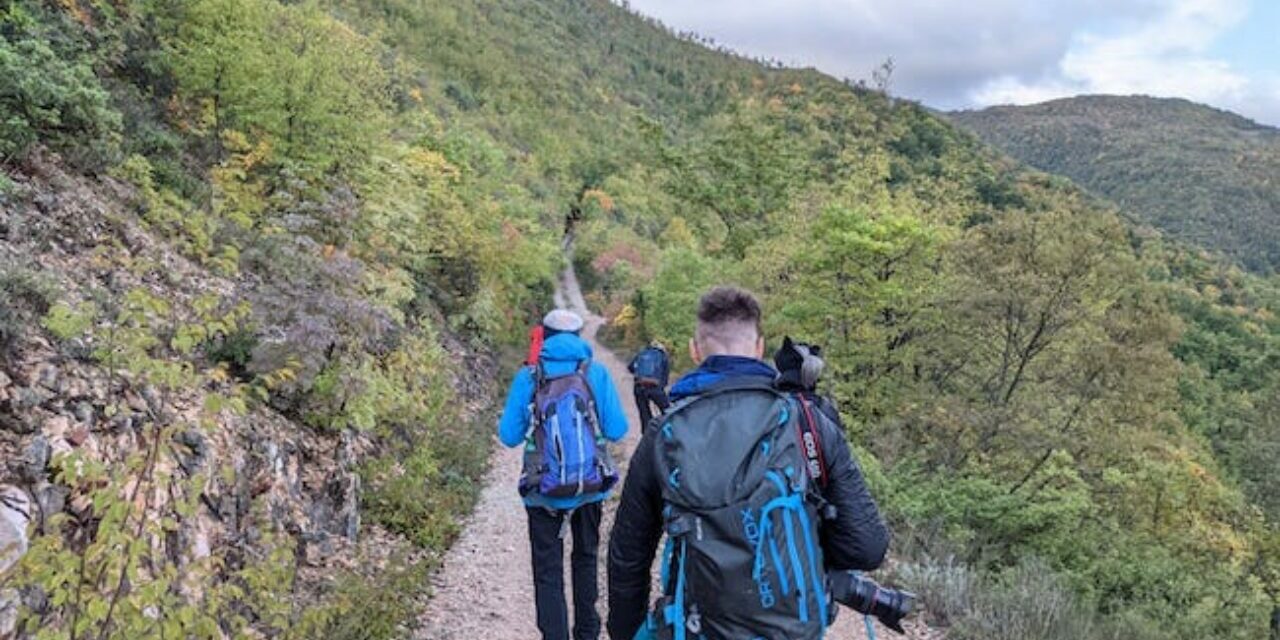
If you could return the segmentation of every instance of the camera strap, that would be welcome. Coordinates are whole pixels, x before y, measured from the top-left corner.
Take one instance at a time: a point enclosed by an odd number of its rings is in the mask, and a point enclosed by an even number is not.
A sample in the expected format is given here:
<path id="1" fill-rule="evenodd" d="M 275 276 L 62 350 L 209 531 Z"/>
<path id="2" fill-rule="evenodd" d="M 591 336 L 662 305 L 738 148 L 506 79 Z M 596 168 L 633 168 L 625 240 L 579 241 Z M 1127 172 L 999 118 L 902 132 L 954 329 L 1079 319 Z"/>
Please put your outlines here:
<path id="1" fill-rule="evenodd" d="M 810 478 L 822 489 L 826 488 L 828 481 L 828 469 L 823 455 L 817 420 L 814 415 L 812 404 L 803 392 L 794 394 L 801 410 L 797 423 L 801 448 L 806 460 Z"/>

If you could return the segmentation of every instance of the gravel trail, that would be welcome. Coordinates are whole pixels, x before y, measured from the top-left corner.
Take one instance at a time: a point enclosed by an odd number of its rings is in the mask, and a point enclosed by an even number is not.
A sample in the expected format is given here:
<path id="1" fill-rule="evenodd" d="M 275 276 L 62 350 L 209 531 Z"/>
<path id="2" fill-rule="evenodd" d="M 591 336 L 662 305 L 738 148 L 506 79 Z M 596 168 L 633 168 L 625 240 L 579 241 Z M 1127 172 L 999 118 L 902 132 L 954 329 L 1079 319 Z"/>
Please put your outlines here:
<path id="1" fill-rule="evenodd" d="M 536 629 L 530 559 L 525 511 L 514 486 L 521 469 L 521 450 L 496 446 L 481 498 L 463 531 L 432 580 L 432 590 L 413 640 L 535 640 L 540 637 Z M 605 365 L 612 375 L 631 425 L 627 437 L 614 448 L 614 456 L 623 472 L 639 437 L 639 420 L 632 396 L 632 382 L 624 361 L 598 343 L 594 336 L 604 320 L 587 309 L 572 268 L 565 270 L 555 296 L 556 306 L 572 308 L 586 318 L 585 338 L 592 344 L 595 360 Z M 607 599 L 605 566 L 608 535 L 612 528 L 617 502 L 616 495 L 606 503 L 601 527 L 600 568 L 600 597 L 597 607 L 604 617 Z M 844 610 L 826 637 L 841 640 L 866 639 L 861 617 Z M 897 637 L 894 633 L 878 627 L 879 638 Z M 566 541 L 566 573 L 570 542 Z M 910 638 L 930 637 L 911 633 Z M 566 574 L 566 588 L 572 583 Z"/>
<path id="2" fill-rule="evenodd" d="M 414 640 L 526 640 L 538 638 L 535 620 L 530 554 L 525 511 L 514 485 L 522 467 L 521 450 L 496 445 L 479 503 L 433 580 L 432 595 L 420 620 Z M 587 321 L 582 335 L 593 345 L 594 359 L 607 367 L 617 387 L 630 425 L 626 438 L 612 448 L 622 471 L 639 437 L 639 420 L 632 396 L 631 378 L 625 362 L 597 343 L 594 335 L 604 320 L 587 309 L 574 273 L 566 269 L 556 294 L 555 305 L 575 310 Z M 616 496 L 606 503 L 601 525 L 600 610 L 603 616 L 606 597 L 604 561 L 617 500 Z M 566 540 L 566 573 L 571 542 Z M 572 583 L 567 574 L 566 587 Z"/>

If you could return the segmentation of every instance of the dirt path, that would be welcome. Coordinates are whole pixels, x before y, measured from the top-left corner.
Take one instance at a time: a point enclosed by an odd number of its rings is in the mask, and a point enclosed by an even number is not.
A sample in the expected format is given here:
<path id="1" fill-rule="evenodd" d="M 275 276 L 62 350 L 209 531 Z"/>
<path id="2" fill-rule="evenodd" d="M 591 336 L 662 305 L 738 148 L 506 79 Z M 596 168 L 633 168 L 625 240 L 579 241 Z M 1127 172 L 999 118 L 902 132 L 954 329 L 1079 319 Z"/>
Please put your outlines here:
<path id="1" fill-rule="evenodd" d="M 535 625 L 533 592 L 525 512 L 514 485 L 521 468 L 521 450 L 496 447 L 478 506 L 433 579 L 432 592 L 413 640 L 536 640 L 539 636 Z M 592 344 L 595 359 L 606 366 L 619 390 L 631 429 L 615 451 L 615 456 L 623 470 L 639 437 L 639 419 L 632 398 L 631 378 L 623 361 L 594 340 L 603 319 L 587 310 L 574 273 L 567 268 L 555 297 L 555 305 L 575 310 L 588 321 L 583 336 Z M 617 502 L 616 496 L 607 502 L 601 528 L 599 611 L 606 615 L 606 550 Z M 866 639 L 861 618 L 845 610 L 827 636 L 834 639 Z M 882 639 L 896 636 L 883 628 L 877 630 Z M 566 585 L 572 584 L 566 574 Z"/>
<path id="2" fill-rule="evenodd" d="M 463 533 L 446 556 L 442 567 L 433 580 L 432 588 L 434 595 L 427 604 L 414 640 L 525 640 L 537 638 L 525 511 L 514 486 L 521 469 L 521 450 L 498 446 L 493 456 L 481 498 Z M 639 419 L 632 399 L 631 378 L 624 362 L 596 342 L 595 334 L 604 320 L 587 310 L 574 273 L 567 269 L 556 293 L 556 306 L 576 310 L 587 322 L 583 335 L 592 344 L 595 360 L 607 367 L 618 389 L 630 426 L 627 437 L 614 448 L 615 457 L 623 468 L 639 438 Z M 605 551 L 616 505 L 616 497 L 607 502 L 601 527 L 600 610 L 604 614 L 605 592 Z M 570 543 L 566 541 L 566 569 Z M 572 584 L 566 574 L 566 585 Z"/>

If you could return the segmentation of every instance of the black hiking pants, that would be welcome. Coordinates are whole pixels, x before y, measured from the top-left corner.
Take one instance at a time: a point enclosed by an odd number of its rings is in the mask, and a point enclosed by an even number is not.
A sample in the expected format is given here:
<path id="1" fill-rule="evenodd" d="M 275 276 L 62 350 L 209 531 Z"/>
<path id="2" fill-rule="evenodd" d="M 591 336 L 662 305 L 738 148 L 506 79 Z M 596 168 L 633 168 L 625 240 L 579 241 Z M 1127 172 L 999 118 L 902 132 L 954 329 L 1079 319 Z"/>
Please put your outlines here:
<path id="1" fill-rule="evenodd" d="M 669 399 L 664 389 L 656 385 L 645 385 L 637 383 L 634 387 L 634 394 L 640 419 L 640 427 L 642 432 L 646 429 L 653 416 L 651 405 L 656 406 L 660 412 L 665 412 L 669 405 Z"/>
<path id="2" fill-rule="evenodd" d="M 569 640 L 568 610 L 564 585 L 564 541 L 561 536 L 565 512 L 555 512 L 539 507 L 526 507 L 530 539 L 538 626 L 544 640 Z M 572 549 L 571 560 L 574 613 L 573 640 L 597 640 L 602 628 L 596 605 L 598 594 L 597 568 L 598 564 L 599 529 L 602 511 L 601 502 L 580 506 L 572 512 L 568 528 L 572 536 Z"/>

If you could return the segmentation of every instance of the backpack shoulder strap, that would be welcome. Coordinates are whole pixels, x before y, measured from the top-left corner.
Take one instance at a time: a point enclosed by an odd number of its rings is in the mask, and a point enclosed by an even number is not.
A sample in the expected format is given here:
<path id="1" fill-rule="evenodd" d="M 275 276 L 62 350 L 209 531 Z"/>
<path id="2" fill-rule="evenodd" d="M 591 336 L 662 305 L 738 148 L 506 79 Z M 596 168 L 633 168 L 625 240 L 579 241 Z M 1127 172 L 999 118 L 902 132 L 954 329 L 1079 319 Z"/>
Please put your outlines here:
<path id="1" fill-rule="evenodd" d="M 575 370 L 572 375 L 576 375 L 581 379 L 582 387 L 587 395 L 591 411 L 594 415 L 598 410 L 596 406 L 595 390 L 592 388 L 589 373 L 593 361 L 590 357 L 580 360 Z"/>

